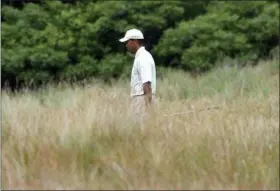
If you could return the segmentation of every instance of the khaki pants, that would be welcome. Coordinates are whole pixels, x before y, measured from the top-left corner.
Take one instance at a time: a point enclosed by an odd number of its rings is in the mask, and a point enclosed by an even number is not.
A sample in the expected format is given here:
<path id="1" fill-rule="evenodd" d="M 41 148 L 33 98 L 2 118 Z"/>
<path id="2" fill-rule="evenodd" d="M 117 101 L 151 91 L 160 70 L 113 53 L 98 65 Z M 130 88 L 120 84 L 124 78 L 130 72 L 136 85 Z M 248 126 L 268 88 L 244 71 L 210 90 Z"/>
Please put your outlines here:
<path id="1" fill-rule="evenodd" d="M 131 109 L 130 109 L 132 116 L 136 122 L 142 122 L 147 120 L 150 116 L 154 110 L 156 105 L 156 99 L 155 95 L 152 96 L 152 100 L 150 106 L 147 108 L 144 94 L 139 96 L 136 96 L 132 98 L 131 105 Z"/>

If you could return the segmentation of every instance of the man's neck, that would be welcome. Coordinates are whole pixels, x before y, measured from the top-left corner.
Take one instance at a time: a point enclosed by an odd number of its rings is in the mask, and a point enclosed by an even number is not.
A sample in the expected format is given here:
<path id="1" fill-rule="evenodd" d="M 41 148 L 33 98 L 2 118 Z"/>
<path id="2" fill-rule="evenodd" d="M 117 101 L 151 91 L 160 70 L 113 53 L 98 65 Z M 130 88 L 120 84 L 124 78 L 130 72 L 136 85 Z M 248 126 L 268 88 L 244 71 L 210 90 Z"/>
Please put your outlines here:
<path id="1" fill-rule="evenodd" d="M 136 52 L 143 46 L 139 45 L 136 47 Z"/>
<path id="2" fill-rule="evenodd" d="M 143 46 L 139 46 L 136 48 L 135 57 L 140 48 L 145 47 Z"/>

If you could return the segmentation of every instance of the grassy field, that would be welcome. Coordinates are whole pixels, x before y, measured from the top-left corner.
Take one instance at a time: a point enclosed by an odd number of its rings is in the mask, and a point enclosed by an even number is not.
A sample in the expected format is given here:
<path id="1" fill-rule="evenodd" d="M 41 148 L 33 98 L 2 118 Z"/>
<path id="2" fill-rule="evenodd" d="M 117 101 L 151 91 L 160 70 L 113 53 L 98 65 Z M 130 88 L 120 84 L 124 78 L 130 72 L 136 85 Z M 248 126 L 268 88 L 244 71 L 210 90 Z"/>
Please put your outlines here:
<path id="1" fill-rule="evenodd" d="M 101 83 L 93 83 L 83 87 L 49 87 L 39 92 L 24 91 L 16 94 L 12 94 L 2 90 L 2 189 L 9 189 L 193 189 L 279 189 L 279 65 L 275 62 L 264 62 L 254 68 L 221 67 L 201 77 L 195 78 L 185 73 L 170 70 L 166 70 L 162 78 L 158 80 L 157 108 L 153 117 L 145 126 L 135 125 L 129 115 L 129 81 L 118 81 L 112 86 L 107 86 Z M 198 110 L 219 105 L 219 109 L 204 111 Z M 171 113 L 193 111 L 189 113 L 174 115 L 170 115 Z"/>

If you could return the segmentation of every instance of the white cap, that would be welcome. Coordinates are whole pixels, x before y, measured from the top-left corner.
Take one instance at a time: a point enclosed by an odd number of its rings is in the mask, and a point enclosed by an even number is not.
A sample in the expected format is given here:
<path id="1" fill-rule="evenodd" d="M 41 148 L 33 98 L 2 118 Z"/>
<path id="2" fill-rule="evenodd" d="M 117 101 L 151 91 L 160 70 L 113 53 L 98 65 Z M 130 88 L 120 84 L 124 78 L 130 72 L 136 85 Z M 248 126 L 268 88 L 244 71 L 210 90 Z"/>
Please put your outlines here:
<path id="1" fill-rule="evenodd" d="M 124 42 L 131 39 L 144 39 L 143 33 L 139 30 L 137 29 L 131 29 L 127 31 L 124 37 L 119 40 L 120 42 Z"/>

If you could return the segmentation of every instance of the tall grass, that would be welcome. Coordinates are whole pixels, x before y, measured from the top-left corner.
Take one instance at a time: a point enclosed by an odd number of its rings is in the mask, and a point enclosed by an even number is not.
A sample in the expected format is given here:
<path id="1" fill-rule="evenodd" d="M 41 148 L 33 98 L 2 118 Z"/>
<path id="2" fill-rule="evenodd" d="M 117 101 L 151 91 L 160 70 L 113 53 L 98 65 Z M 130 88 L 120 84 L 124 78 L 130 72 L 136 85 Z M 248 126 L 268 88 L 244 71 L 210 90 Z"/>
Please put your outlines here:
<path id="1" fill-rule="evenodd" d="M 279 68 L 275 68 L 273 62 L 264 62 L 254 68 L 247 67 L 242 69 L 226 67 L 221 67 L 203 76 L 195 78 L 185 73 L 166 69 L 163 79 L 158 80 L 158 89 L 156 114 L 143 126 L 135 124 L 129 113 L 129 82 L 121 81 L 109 87 L 101 83 L 80 87 L 76 86 L 67 88 L 49 87 L 39 92 L 24 92 L 13 94 L 6 92 L 2 92 L 2 179 L 3 189 L 136 189 L 279 189 Z M 215 105 L 220 107 L 216 110 L 198 111 Z M 177 115 L 170 114 L 185 111 L 194 112 Z"/>

